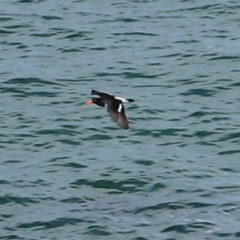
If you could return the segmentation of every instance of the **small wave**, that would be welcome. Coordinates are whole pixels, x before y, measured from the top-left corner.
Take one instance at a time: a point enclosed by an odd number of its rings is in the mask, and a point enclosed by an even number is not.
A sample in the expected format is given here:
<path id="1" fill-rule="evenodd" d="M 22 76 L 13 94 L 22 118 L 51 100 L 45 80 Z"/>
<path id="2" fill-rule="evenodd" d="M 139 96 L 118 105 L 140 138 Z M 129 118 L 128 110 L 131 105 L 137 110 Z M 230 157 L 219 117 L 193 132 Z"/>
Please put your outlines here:
<path id="1" fill-rule="evenodd" d="M 107 231 L 107 228 L 104 226 L 96 225 L 92 225 L 86 228 L 88 229 L 82 234 L 88 235 L 92 235 L 99 236 L 99 237 L 102 236 L 106 236 L 111 235 L 111 232 Z"/>
<path id="2" fill-rule="evenodd" d="M 67 225 L 75 225 L 85 221 L 85 220 L 80 219 L 76 218 L 60 218 L 50 221 L 45 221 L 47 222 L 41 221 L 35 221 L 27 223 L 21 223 L 16 226 L 16 228 L 21 229 L 49 229 L 61 227 Z"/>
<path id="3" fill-rule="evenodd" d="M 31 198 L 25 197 L 18 197 L 10 195 L 5 195 L 0 197 L 0 203 L 4 205 L 11 203 L 12 204 L 19 204 L 27 206 L 28 205 L 34 203 L 35 203 L 39 202 Z"/>
<path id="4" fill-rule="evenodd" d="M 162 233 L 171 232 L 184 233 L 186 234 L 196 232 L 200 230 L 198 229 L 201 229 L 205 231 L 210 230 L 217 225 L 214 224 L 214 223 L 206 221 L 195 221 L 197 222 L 192 222 L 185 224 L 175 224 L 165 228 L 166 229 L 161 230 Z"/>
<path id="5" fill-rule="evenodd" d="M 137 179 L 127 179 L 122 181 L 106 180 L 97 180 L 93 181 L 85 179 L 79 179 L 69 184 L 73 187 L 84 185 L 90 186 L 94 188 L 100 188 L 108 190 L 117 190 L 121 192 L 135 192 L 140 191 L 141 188 L 147 184 L 148 184 L 148 182 Z"/>

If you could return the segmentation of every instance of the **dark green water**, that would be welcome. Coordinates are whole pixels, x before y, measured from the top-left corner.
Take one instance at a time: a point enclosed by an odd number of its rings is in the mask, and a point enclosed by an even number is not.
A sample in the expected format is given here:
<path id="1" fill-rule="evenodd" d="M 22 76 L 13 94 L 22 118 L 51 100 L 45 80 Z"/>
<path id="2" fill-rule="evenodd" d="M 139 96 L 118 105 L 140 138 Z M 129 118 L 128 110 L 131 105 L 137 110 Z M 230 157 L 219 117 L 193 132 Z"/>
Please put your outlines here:
<path id="1" fill-rule="evenodd" d="M 240 3 L 236 1 L 118 1 L 5 1 L 1 2 L 0 27 L 0 102 L 0 152 L 0 239 L 56 239 L 83 240 L 94 239 L 169 240 L 240 239 L 240 164 L 240 115 L 239 111 L 240 93 L 240 33 L 239 29 Z M 123 97 L 132 98 L 136 101 L 125 105 L 131 129 L 124 131 L 112 122 L 105 109 L 94 106 L 82 106 L 90 97 L 91 89 L 110 92 Z"/>

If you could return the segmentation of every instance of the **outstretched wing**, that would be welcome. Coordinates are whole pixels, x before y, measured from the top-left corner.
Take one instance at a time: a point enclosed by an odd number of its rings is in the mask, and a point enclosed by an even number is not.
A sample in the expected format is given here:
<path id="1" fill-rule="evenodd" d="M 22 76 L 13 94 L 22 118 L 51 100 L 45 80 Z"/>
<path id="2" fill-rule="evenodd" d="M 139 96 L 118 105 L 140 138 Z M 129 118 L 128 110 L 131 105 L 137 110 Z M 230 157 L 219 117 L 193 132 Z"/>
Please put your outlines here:
<path id="1" fill-rule="evenodd" d="M 108 105 L 108 111 L 113 121 L 117 123 L 120 127 L 124 129 L 128 129 L 129 127 L 128 121 L 126 116 L 125 114 L 125 110 L 123 105 L 121 101 L 119 100 L 115 100 L 107 103 Z"/>
<path id="2" fill-rule="evenodd" d="M 128 129 L 129 127 L 128 121 L 126 116 L 125 114 L 121 114 L 112 112 L 110 112 L 110 115 L 113 121 L 117 123 L 120 127 L 124 129 Z"/>
<path id="3" fill-rule="evenodd" d="M 100 92 L 96 90 L 92 90 L 91 93 L 91 95 L 96 95 L 100 96 L 100 97 L 105 99 L 107 100 L 110 99 L 108 100 L 113 99 L 114 99 L 114 95 L 107 93 Z"/>

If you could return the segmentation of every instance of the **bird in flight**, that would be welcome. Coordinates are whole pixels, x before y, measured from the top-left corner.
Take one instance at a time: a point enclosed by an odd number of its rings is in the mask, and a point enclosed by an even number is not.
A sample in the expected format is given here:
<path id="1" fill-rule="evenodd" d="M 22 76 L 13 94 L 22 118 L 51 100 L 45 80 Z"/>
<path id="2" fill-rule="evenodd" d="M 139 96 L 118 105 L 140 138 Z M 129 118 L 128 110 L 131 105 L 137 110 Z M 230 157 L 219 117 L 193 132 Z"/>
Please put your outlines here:
<path id="1" fill-rule="evenodd" d="M 123 103 L 134 102 L 134 100 L 132 99 L 127 99 L 119 97 L 117 97 L 111 94 L 97 91 L 96 90 L 92 90 L 91 93 L 91 95 L 97 95 L 100 97 L 98 98 L 93 98 L 85 103 L 85 105 L 95 104 L 99 106 L 104 107 L 106 103 L 107 105 L 107 110 L 109 113 L 113 121 L 117 123 L 120 127 L 124 129 L 128 129 L 129 127 L 127 117 L 125 114 L 125 109 Z"/>

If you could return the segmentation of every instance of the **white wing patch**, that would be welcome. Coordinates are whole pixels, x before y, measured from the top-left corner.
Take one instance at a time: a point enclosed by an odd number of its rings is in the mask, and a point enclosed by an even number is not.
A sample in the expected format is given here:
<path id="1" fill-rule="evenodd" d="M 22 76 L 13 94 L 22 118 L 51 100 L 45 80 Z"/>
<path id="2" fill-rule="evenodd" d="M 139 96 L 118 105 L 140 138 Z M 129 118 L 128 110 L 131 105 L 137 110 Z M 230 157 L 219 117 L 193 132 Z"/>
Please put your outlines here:
<path id="1" fill-rule="evenodd" d="M 115 99 L 122 101 L 124 103 L 130 102 L 127 100 L 127 99 L 119 97 L 115 97 Z"/>
<path id="2" fill-rule="evenodd" d="M 120 105 L 119 103 L 118 112 L 121 113 L 122 107 L 123 107 L 121 103 Z"/>

